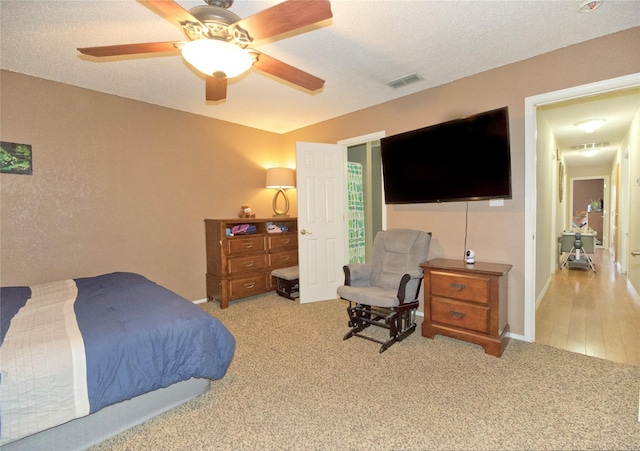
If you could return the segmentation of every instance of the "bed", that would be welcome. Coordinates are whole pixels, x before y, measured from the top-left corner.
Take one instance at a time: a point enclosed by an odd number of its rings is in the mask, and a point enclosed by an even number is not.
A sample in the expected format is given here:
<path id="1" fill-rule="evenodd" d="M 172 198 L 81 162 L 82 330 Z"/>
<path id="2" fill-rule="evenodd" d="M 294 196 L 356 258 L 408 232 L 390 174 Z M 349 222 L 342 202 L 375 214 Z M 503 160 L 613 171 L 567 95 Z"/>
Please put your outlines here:
<path id="1" fill-rule="evenodd" d="M 211 380 L 221 379 L 226 373 L 235 352 L 235 339 L 222 323 L 189 301 L 137 274 L 120 272 L 95 277 L 74 279 L 28 287 L 0 287 L 0 444 L 3 450 L 42 447 L 52 442 L 59 450 L 63 439 L 65 449 L 84 448 L 145 420 L 207 390 Z"/>

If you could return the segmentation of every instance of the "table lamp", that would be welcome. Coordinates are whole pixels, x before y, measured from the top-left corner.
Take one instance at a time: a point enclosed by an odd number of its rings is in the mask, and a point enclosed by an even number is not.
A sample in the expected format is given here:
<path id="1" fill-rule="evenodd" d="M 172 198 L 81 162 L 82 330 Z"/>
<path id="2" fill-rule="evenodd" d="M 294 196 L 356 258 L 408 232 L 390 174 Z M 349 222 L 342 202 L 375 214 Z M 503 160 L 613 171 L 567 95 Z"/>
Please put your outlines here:
<path id="1" fill-rule="evenodd" d="M 290 168 L 277 167 L 275 168 L 268 168 L 266 178 L 266 188 L 278 189 L 274 196 L 272 205 L 274 212 L 274 217 L 288 217 L 289 205 L 290 207 L 289 201 L 284 190 L 295 187 L 294 178 L 294 170 Z M 284 209 L 280 210 L 278 208 L 278 198 L 280 194 L 283 196 L 285 204 Z"/>

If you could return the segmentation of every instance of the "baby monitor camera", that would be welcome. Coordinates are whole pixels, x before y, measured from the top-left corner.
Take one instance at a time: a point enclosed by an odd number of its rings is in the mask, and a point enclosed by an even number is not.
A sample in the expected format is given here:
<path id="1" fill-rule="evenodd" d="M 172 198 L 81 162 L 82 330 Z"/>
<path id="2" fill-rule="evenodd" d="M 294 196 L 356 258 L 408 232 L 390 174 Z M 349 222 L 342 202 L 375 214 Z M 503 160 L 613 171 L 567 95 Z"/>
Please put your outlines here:
<path id="1" fill-rule="evenodd" d="M 475 252 L 472 250 L 467 250 L 466 253 L 466 263 L 470 264 L 474 264 L 475 260 Z"/>

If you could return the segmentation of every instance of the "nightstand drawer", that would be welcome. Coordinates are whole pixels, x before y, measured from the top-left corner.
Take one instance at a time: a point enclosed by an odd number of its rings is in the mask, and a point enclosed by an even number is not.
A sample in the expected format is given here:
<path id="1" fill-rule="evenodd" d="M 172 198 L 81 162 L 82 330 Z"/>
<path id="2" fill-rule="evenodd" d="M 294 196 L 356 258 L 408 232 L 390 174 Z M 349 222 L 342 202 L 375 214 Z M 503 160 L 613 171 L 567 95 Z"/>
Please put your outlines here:
<path id="1" fill-rule="evenodd" d="M 276 250 L 297 247 L 297 234 L 291 233 L 285 233 L 283 234 L 273 234 L 268 236 L 269 246 L 269 250 Z"/>
<path id="2" fill-rule="evenodd" d="M 231 258 L 227 260 L 228 266 L 228 275 L 234 275 L 245 272 L 254 271 L 266 268 L 267 264 L 266 254 L 243 257 Z"/>
<path id="3" fill-rule="evenodd" d="M 281 268 L 298 265 L 298 254 L 297 250 L 289 250 L 291 251 L 272 253 L 274 254 L 269 254 L 269 267 L 271 270 Z"/>
<path id="4" fill-rule="evenodd" d="M 251 277 L 241 279 L 229 280 L 229 297 L 231 300 L 255 295 L 263 293 L 267 291 L 266 276 L 262 273 Z"/>
<path id="5" fill-rule="evenodd" d="M 236 238 L 230 238 L 227 242 L 227 255 L 231 255 L 250 252 L 256 252 L 265 251 L 265 238 L 261 235 L 259 236 L 246 237 Z"/>
<path id="6" fill-rule="evenodd" d="M 489 307 L 475 305 L 454 301 L 447 299 L 431 297 L 431 321 L 435 322 L 484 333 L 488 333 L 489 317 Z"/>
<path id="7" fill-rule="evenodd" d="M 461 300 L 470 301 L 480 303 L 488 303 L 490 286 L 490 277 L 485 277 L 473 276 L 462 274 L 456 274 L 445 272 L 431 271 L 431 294 L 435 296 L 439 296 Z"/>

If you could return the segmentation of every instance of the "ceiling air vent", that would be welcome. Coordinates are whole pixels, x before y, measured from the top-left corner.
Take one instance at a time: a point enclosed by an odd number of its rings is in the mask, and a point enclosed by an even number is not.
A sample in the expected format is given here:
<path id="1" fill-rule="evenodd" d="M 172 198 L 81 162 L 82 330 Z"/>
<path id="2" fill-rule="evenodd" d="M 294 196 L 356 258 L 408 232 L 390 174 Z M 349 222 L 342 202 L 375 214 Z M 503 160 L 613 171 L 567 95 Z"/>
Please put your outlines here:
<path id="1" fill-rule="evenodd" d="M 424 80 L 419 74 L 415 73 L 384 83 L 384 84 L 392 88 L 396 89 Z"/>
<path id="2" fill-rule="evenodd" d="M 593 143 L 583 144 L 571 146 L 570 147 L 571 150 L 576 150 L 580 151 L 587 150 L 598 149 L 609 146 L 611 142 L 600 142 L 596 143 Z"/>

